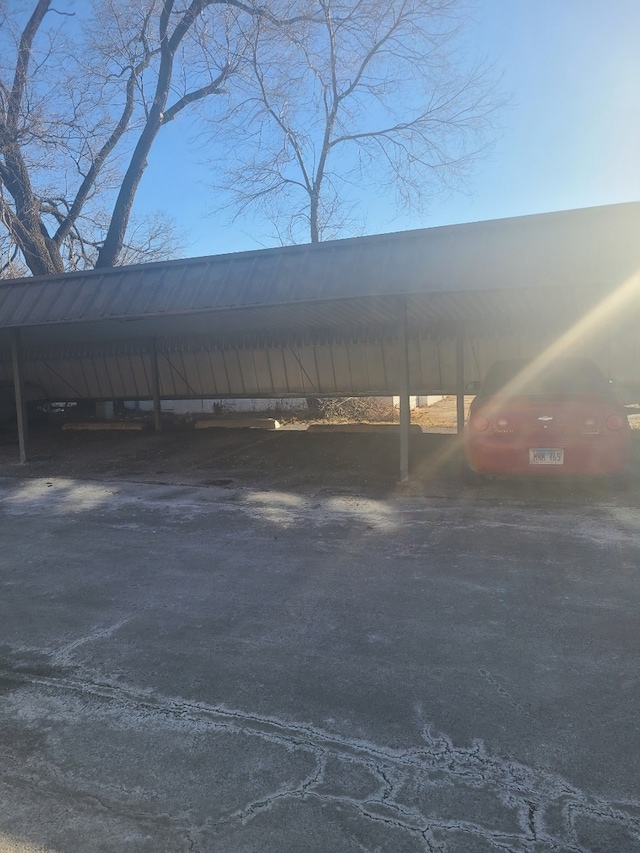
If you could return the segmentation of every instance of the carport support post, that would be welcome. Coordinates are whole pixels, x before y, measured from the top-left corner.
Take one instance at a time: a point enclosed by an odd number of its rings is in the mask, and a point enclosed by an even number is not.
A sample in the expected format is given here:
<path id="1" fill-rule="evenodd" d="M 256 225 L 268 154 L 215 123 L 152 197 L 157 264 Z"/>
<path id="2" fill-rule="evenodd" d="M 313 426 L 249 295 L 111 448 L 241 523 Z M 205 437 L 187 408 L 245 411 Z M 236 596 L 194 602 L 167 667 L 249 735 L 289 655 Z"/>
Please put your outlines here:
<path id="1" fill-rule="evenodd" d="M 12 355 L 14 388 L 19 444 L 20 464 L 26 463 L 27 455 L 27 445 L 28 433 L 22 364 L 21 340 L 20 329 L 14 328 L 12 336 Z"/>
<path id="2" fill-rule="evenodd" d="M 158 361 L 157 342 L 154 337 L 151 342 L 151 373 L 154 419 L 154 427 L 157 432 L 162 430 L 159 369 Z"/>
<path id="3" fill-rule="evenodd" d="M 405 297 L 401 302 L 399 338 L 400 360 L 400 393 L 399 397 L 400 409 L 400 482 L 405 483 L 409 481 L 409 444 L 410 422 L 410 396 L 408 335 L 407 302 Z"/>
<path id="4" fill-rule="evenodd" d="M 464 339 L 460 334 L 456 339 L 456 385 L 457 417 L 457 433 L 460 434 L 463 432 L 465 418 L 464 379 Z"/>

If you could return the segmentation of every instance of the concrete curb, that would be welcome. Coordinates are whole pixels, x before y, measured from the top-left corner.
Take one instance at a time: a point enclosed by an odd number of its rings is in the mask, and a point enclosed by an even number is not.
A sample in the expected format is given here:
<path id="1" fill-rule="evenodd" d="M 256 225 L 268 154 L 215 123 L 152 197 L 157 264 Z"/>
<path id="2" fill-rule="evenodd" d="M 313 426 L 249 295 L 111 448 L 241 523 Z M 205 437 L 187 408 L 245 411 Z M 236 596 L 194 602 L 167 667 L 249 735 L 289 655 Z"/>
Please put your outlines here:
<path id="1" fill-rule="evenodd" d="M 206 420 L 200 420 L 195 422 L 194 429 L 221 428 L 247 428 L 269 430 L 273 430 L 280 429 L 280 422 L 272 418 L 242 418 L 244 419 Z"/>
<path id="2" fill-rule="evenodd" d="M 315 423 L 307 427 L 307 432 L 338 433 L 384 433 L 399 434 L 401 427 L 397 424 L 379 424 L 357 423 L 333 424 Z M 418 424 L 412 424 L 409 429 L 411 433 L 422 434 L 423 430 Z"/>
<path id="3" fill-rule="evenodd" d="M 117 431 L 141 431 L 145 429 L 145 424 L 141 422 L 121 422 L 70 422 L 62 425 L 62 430 L 87 431 L 102 431 L 106 430 Z"/>

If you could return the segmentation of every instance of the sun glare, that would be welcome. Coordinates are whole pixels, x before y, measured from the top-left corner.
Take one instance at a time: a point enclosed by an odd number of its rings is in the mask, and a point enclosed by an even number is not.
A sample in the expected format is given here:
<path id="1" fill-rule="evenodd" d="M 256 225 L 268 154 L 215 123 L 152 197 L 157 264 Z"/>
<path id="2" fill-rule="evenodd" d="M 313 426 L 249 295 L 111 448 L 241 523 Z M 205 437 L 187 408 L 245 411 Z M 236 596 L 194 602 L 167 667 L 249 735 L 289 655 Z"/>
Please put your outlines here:
<path id="1" fill-rule="evenodd" d="M 50 847 L 43 847 L 38 844 L 28 843 L 21 840 L 13 836 L 4 834 L 0 834 L 0 853 L 60 853 Z"/>
<path id="2" fill-rule="evenodd" d="M 498 406 L 510 397 L 517 395 L 518 391 L 539 376 L 556 359 L 564 356 L 605 326 L 608 322 L 621 315 L 640 297 L 640 271 L 636 271 L 590 310 L 540 354 L 535 358 L 512 380 L 504 387 L 501 393 L 494 398 Z M 455 440 L 447 443 L 428 463 L 429 473 L 434 474 L 451 461 L 461 451 L 461 436 L 457 436 Z"/>
<path id="3" fill-rule="evenodd" d="M 577 345 L 581 344 L 629 306 L 632 301 L 640 295 L 640 270 L 626 280 L 588 312 L 538 356 L 531 361 L 514 379 L 509 382 L 495 398 L 499 406 L 504 400 L 517 394 L 520 389 L 534 380 L 554 361 L 572 351 Z"/>

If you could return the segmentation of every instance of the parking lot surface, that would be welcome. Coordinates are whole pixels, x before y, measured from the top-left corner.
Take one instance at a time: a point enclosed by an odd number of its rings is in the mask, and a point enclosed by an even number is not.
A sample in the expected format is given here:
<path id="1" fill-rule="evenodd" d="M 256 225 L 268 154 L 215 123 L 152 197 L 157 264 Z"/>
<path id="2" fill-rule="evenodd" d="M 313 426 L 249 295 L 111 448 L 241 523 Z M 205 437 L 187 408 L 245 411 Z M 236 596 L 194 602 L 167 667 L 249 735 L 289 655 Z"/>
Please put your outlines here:
<path id="1" fill-rule="evenodd" d="M 301 851 L 440 851 L 444 853 L 635 853 L 640 850 L 639 731 L 640 516 L 635 486 L 621 495 L 604 486 L 491 483 L 479 489 L 444 474 L 430 477 L 429 454 L 417 459 L 417 474 L 407 488 L 393 485 L 393 460 L 372 462 L 371 471 L 346 465 L 327 470 L 339 458 L 359 460 L 355 444 L 334 442 L 314 476 L 290 470 L 271 444 L 257 467 L 248 444 L 226 444 L 226 452 L 181 472 L 156 454 L 144 470 L 142 445 L 134 444 L 138 468 L 78 471 L 74 466 L 93 438 L 74 439 L 75 461 L 48 448 L 25 471 L 4 459 L 0 484 L 0 851 L 13 853 Z"/>

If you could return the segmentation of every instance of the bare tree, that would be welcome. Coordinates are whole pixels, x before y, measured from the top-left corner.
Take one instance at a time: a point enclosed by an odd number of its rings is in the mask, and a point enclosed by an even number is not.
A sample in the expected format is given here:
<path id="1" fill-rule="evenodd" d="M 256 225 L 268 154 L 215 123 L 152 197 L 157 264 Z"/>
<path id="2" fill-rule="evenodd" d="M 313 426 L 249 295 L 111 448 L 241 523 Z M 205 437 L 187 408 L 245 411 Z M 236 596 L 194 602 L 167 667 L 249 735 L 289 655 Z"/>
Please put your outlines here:
<path id="1" fill-rule="evenodd" d="M 164 225 L 143 231 L 131 221 L 132 206 L 152 148 L 163 126 L 194 105 L 222 104 L 218 96 L 233 84 L 215 128 L 233 201 L 240 210 L 257 205 L 279 226 L 285 243 L 307 232 L 315 242 L 349 226 L 350 187 L 375 186 L 377 192 L 393 189 L 400 202 L 420 206 L 437 185 L 455 185 L 482 148 L 498 102 L 485 67 L 460 65 L 454 49 L 460 28 L 459 0 L 272 0 L 267 6 L 256 0 L 94 0 L 83 5 L 63 0 L 0 0 L 0 240 L 8 240 L 1 264 L 25 265 L 35 275 L 174 254 L 177 240 Z"/>
<path id="2" fill-rule="evenodd" d="M 4 234 L 0 236 L 0 279 L 8 279 L 21 277 L 27 275 L 27 270 L 20 261 L 20 253 L 8 234 Z"/>
<path id="3" fill-rule="evenodd" d="M 363 188 L 394 199 L 394 206 L 423 210 L 436 193 L 461 187 L 475 160 L 488 150 L 502 100 L 495 73 L 484 61 L 470 61 L 462 38 L 467 20 L 461 0 L 312 0 L 292 0 L 279 13 L 293 19 L 303 6 L 309 14 L 294 26 L 275 33 L 271 21 L 263 18 L 253 33 L 240 84 L 234 86 L 230 113 L 216 132 L 228 135 L 225 155 L 228 172 L 216 186 L 228 194 L 229 205 L 237 215 L 256 210 L 274 224 L 282 242 L 295 242 L 307 236 L 313 243 L 357 228 L 358 192 Z"/>
<path id="4" fill-rule="evenodd" d="M 237 21 L 262 15 L 251 0 L 186 0 L 96 0 L 73 16 L 68 9 L 79 7 L 63 0 L 36 0 L 28 6 L 15 0 L 0 0 L 0 224 L 33 274 L 57 273 L 76 264 L 104 267 L 116 264 L 125 246 L 134 247 L 127 234 L 133 202 L 152 146 L 161 128 L 188 107 L 220 93 L 237 65 Z"/>

